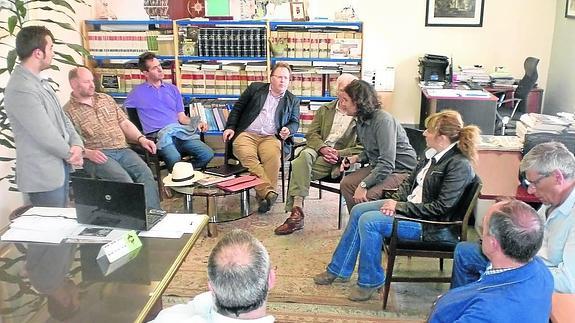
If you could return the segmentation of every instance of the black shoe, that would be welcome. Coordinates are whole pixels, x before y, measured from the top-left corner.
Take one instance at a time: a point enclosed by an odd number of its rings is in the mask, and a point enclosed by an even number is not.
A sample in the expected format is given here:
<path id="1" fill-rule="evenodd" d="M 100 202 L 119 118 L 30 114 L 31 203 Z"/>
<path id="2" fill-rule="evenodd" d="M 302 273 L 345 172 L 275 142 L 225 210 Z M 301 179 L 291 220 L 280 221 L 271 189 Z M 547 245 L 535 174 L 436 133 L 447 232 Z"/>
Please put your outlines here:
<path id="1" fill-rule="evenodd" d="M 266 194 L 266 195 L 264 199 L 259 202 L 258 212 L 260 213 L 264 213 L 268 212 L 276 201 L 278 197 L 278 194 L 272 191 L 271 191 Z"/>

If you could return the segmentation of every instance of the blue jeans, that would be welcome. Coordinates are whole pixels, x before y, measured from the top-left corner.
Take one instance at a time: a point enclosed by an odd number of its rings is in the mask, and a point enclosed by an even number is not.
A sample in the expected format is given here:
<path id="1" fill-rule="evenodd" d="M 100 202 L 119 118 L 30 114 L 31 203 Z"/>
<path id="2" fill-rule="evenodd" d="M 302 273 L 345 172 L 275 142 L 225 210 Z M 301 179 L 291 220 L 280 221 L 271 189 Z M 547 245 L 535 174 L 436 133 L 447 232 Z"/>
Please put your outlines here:
<path id="1" fill-rule="evenodd" d="M 385 274 L 382 267 L 382 248 L 383 238 L 391 235 L 393 224 L 393 217 L 383 215 L 379 210 L 384 200 L 377 200 L 356 205 L 352 208 L 349 222 L 332 257 L 331 263 L 326 267 L 329 273 L 342 278 L 349 278 L 352 274 L 359 253 L 358 283 L 360 287 L 368 288 L 381 287 L 385 281 Z M 420 240 L 422 232 L 421 224 L 409 221 L 400 221 L 398 225 L 398 238 L 412 240 Z"/>
<path id="2" fill-rule="evenodd" d="M 171 172 L 175 163 L 181 161 L 183 155 L 187 155 L 192 157 L 191 162 L 195 170 L 196 169 L 204 168 L 214 156 L 213 150 L 207 145 L 199 139 L 183 140 L 173 137 L 173 142 L 159 150 L 158 151 L 159 156 L 163 159 L 170 173 Z"/>
<path id="3" fill-rule="evenodd" d="M 466 285 L 473 282 L 477 281 L 484 272 L 489 263 L 489 259 L 483 255 L 480 244 L 476 242 L 462 242 L 457 244 L 454 254 L 454 260 L 452 273 L 451 288 L 454 288 Z"/>
<path id="4" fill-rule="evenodd" d="M 63 162 L 64 174 L 64 180 L 63 185 L 56 189 L 51 191 L 29 193 L 27 194 L 29 198 L 32 205 L 38 207 L 67 207 L 69 199 L 69 175 L 70 169 L 69 165 L 65 162 Z"/>
<path id="5" fill-rule="evenodd" d="M 120 182 L 133 183 L 140 183 L 144 184 L 144 188 L 147 208 L 160 208 L 160 204 L 159 195 L 156 182 L 150 169 L 142 159 L 131 149 L 125 148 L 123 149 L 103 149 L 102 152 L 109 158 L 104 164 L 96 164 L 86 159 L 84 167 L 88 173 L 98 178 Z"/>

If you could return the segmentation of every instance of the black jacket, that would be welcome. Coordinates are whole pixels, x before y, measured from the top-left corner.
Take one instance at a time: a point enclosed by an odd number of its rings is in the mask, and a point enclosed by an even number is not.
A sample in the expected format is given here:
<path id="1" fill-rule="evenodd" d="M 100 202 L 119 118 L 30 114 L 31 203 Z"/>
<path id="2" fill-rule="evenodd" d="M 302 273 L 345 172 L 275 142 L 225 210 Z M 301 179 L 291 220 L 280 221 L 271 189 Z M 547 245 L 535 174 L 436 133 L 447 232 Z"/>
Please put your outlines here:
<path id="1" fill-rule="evenodd" d="M 422 203 L 415 203 L 407 202 L 407 198 L 416 186 L 416 179 L 418 172 L 428 163 L 427 158 L 420 161 L 416 168 L 391 197 L 398 202 L 396 206 L 396 212 L 409 217 L 435 221 L 453 221 L 458 213 L 456 206 L 466 187 L 475 177 L 474 171 L 469 161 L 462 153 L 456 145 L 449 151 L 436 163 L 431 165 L 424 180 L 422 195 Z M 437 230 L 437 226 L 423 225 L 423 241 L 455 241 L 456 236 L 442 230 Z"/>
<path id="2" fill-rule="evenodd" d="M 226 128 L 234 130 L 236 136 L 248 128 L 260 113 L 266 100 L 269 91 L 270 83 L 265 83 L 255 82 L 250 84 L 237 101 L 229 115 Z M 277 132 L 278 136 L 282 127 L 287 127 L 292 135 L 296 133 L 299 127 L 300 99 L 287 90 L 279 103 L 276 111 L 275 122 L 277 126 Z"/>

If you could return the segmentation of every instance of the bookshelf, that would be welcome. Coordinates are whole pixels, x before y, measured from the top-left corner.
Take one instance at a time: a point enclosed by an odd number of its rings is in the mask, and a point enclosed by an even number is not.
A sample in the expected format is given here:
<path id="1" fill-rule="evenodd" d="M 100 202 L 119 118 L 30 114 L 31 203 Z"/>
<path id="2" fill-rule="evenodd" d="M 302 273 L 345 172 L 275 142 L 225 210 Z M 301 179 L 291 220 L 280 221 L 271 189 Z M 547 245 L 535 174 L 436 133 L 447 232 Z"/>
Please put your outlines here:
<path id="1" fill-rule="evenodd" d="M 222 127 L 228 114 L 219 112 L 229 108 L 251 82 L 269 82 L 269 71 L 273 65 L 280 61 L 288 62 L 293 68 L 290 91 L 302 99 L 301 132 L 305 132 L 313 117 L 313 112 L 321 105 L 336 98 L 335 81 L 342 71 L 360 76 L 363 56 L 363 22 L 334 22 L 328 21 L 304 22 L 251 20 L 247 21 L 199 21 L 184 19 L 179 20 L 85 20 L 82 29 L 84 45 L 93 56 L 86 61 L 87 65 L 96 65 L 96 78 L 102 86 L 98 89 L 120 100 L 126 97 L 133 86 L 143 82 L 143 77 L 137 67 L 137 58 L 144 51 L 154 51 L 163 62 L 166 81 L 176 84 L 190 110 L 190 114 L 199 113 L 211 126 L 206 135 L 209 143 L 217 152 L 224 147 L 218 142 Z M 212 113 L 213 119 L 205 114 L 206 110 Z M 303 133 L 295 134 L 302 137 Z"/>

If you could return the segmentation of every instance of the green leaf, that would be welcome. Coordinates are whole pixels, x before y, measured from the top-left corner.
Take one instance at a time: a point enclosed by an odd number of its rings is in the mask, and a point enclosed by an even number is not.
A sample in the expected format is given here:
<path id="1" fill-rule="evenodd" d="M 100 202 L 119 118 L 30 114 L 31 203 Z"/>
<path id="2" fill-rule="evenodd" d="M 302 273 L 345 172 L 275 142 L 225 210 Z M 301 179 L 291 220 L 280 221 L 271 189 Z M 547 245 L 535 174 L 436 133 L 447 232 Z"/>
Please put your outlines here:
<path id="1" fill-rule="evenodd" d="M 34 19 L 28 21 L 39 21 L 48 23 L 55 24 L 65 29 L 73 31 L 76 31 L 75 27 L 68 23 L 59 22 L 49 19 Z"/>
<path id="2" fill-rule="evenodd" d="M 62 10 L 61 10 L 46 6 L 42 6 L 44 7 L 34 7 L 29 9 L 32 10 L 37 10 L 48 11 L 52 11 L 66 15 L 71 21 L 75 22 L 75 19 L 66 12 Z"/>
<path id="3" fill-rule="evenodd" d="M 17 2 L 17 10 L 19 14 L 19 16 L 23 18 L 26 17 L 27 10 L 23 2 L 19 2 L 18 4 Z"/>
<path id="4" fill-rule="evenodd" d="M 9 16 L 8 23 L 8 32 L 12 35 L 14 34 L 14 30 L 16 26 L 17 20 L 17 16 L 15 15 L 10 17 Z"/>
<path id="5" fill-rule="evenodd" d="M 7 57 L 7 69 L 12 73 L 14 66 L 16 62 L 17 54 L 15 49 L 13 49 L 9 51 Z"/>
<path id="6" fill-rule="evenodd" d="M 51 65 L 49 68 L 56 71 L 60 71 L 60 68 L 56 65 Z M 55 58 L 54 58 L 55 60 L 59 61 L 61 60 L 59 60 Z"/>
<path id="7" fill-rule="evenodd" d="M 66 64 L 73 65 L 78 65 L 78 64 L 72 56 L 68 54 L 66 54 L 59 52 L 55 52 L 55 54 L 63 59 L 68 63 Z"/>
<path id="8" fill-rule="evenodd" d="M 90 56 L 90 55 L 89 51 L 84 48 L 83 46 L 75 44 L 66 44 L 68 47 L 72 49 L 79 54 L 83 56 Z"/>
<path id="9" fill-rule="evenodd" d="M 75 14 L 75 10 L 73 8 L 67 1 L 63 0 L 30 0 L 23 3 L 28 4 L 29 4 L 37 2 L 50 2 L 54 4 L 55 5 L 67 8 L 69 10 L 73 13 Z"/>
<path id="10" fill-rule="evenodd" d="M 1 75 L 7 71 L 8 71 L 8 68 L 1 68 L 0 71 L 0 75 Z"/>

